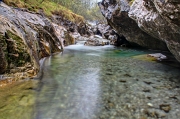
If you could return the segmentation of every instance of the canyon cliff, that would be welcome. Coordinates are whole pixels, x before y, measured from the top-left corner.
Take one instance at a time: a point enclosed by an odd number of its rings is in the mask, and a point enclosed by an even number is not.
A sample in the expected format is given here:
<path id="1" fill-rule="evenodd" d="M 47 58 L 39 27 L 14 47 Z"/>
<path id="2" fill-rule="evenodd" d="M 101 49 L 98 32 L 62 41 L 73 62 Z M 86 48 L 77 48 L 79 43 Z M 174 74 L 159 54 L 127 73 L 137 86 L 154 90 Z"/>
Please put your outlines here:
<path id="1" fill-rule="evenodd" d="M 107 20 L 109 25 L 113 27 L 117 32 L 119 35 L 123 35 L 130 43 L 134 44 L 134 43 L 139 45 L 150 49 L 165 50 L 169 50 L 175 57 L 179 62 L 180 60 L 180 39 L 179 41 L 180 35 L 180 1 L 176 0 L 136 0 L 132 1 L 128 0 L 101 0 L 103 1 L 98 3 L 102 13 Z"/>
<path id="2" fill-rule="evenodd" d="M 57 16 L 52 17 L 51 20 L 42 13 L 41 12 L 37 13 L 31 12 L 26 9 L 14 8 L 10 7 L 3 3 L 1 3 L 0 6 L 0 62 L 0 74 L 7 74 L 5 78 L 1 77 L 0 78 L 12 80 L 11 76 L 12 77 L 16 77 L 19 81 L 19 79 L 23 79 L 27 77 L 31 77 L 35 76 L 39 72 L 40 66 L 39 60 L 52 54 L 63 50 L 64 45 L 72 44 L 74 43 L 74 39 L 71 34 L 65 26 L 59 25 L 56 21 Z M 73 24 L 70 21 L 69 23 Z"/>

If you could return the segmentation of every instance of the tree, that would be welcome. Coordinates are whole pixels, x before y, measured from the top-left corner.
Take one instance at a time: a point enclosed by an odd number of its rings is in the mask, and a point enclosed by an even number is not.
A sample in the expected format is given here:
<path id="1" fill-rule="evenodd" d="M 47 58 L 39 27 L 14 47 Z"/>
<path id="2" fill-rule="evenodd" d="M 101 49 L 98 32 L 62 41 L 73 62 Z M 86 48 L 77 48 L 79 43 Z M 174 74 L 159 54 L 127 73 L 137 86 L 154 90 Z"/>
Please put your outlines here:
<path id="1" fill-rule="evenodd" d="M 103 20 L 104 18 L 101 13 L 97 4 L 97 0 L 52 0 L 52 1 L 57 3 L 63 6 L 64 6 L 69 9 L 73 11 L 73 12 L 82 16 L 86 19 L 89 20 Z"/>

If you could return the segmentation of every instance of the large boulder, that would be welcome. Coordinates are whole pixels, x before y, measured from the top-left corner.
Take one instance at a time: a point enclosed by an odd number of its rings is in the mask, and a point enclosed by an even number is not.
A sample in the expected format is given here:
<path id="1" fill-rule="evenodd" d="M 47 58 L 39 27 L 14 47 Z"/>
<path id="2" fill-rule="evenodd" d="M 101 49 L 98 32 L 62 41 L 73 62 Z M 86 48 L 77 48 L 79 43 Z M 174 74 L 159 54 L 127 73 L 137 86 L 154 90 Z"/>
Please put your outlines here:
<path id="1" fill-rule="evenodd" d="M 179 41 L 180 35 L 180 1 L 176 0 L 134 0 L 132 4 L 132 0 L 102 0 L 99 4 L 102 13 L 106 18 L 108 22 L 118 33 L 118 34 L 122 34 L 129 42 L 134 43 L 135 43 L 144 47 L 152 49 L 165 50 L 170 50 L 171 53 L 175 56 L 178 61 L 180 61 L 180 39 Z"/>
<path id="2" fill-rule="evenodd" d="M 171 53 L 175 56 L 178 61 L 180 61 L 180 16 L 180 1 L 178 0 L 135 0 L 130 9 L 129 13 L 129 17 L 136 21 L 136 22 L 141 29 L 152 36 L 165 42 L 167 46 Z"/>
<path id="3" fill-rule="evenodd" d="M 36 75 L 40 68 L 39 60 L 44 57 L 50 56 L 53 53 L 63 50 L 64 45 L 63 42 L 68 40 L 66 36 L 69 35 L 67 31 L 64 27 L 51 22 L 48 18 L 41 14 L 34 13 L 27 10 L 26 9 L 12 8 L 8 6 L 1 2 L 0 7 L 0 62 L 0 74 L 2 74 L 6 72 L 9 73 L 14 73 L 19 72 L 20 67 L 25 67 L 20 69 L 22 69 L 27 72 L 31 72 L 31 74 Z"/>

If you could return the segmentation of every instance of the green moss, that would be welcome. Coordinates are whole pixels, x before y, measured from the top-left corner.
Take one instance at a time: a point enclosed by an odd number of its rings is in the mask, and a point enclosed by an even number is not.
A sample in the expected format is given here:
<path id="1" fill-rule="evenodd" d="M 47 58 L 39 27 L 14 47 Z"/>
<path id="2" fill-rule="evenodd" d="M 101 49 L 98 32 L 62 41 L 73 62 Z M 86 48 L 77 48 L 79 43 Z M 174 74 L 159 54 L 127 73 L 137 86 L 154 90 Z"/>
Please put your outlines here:
<path id="1" fill-rule="evenodd" d="M 8 64 L 14 64 L 16 66 L 23 66 L 26 62 L 30 62 L 31 58 L 30 60 L 30 55 L 28 54 L 26 45 L 25 44 L 21 38 L 10 31 L 7 31 L 7 36 L 12 39 L 12 41 L 8 41 L 7 39 L 8 47 Z"/>
<path id="2" fill-rule="evenodd" d="M 24 81 L 13 83 L 2 88 L 0 88 L 0 107 L 0 118 L 3 119 L 32 119 L 33 117 L 32 112 L 33 114 L 33 108 L 35 105 L 35 100 L 36 92 L 33 90 L 32 89 L 36 88 L 38 85 L 38 81 L 32 80 L 28 80 L 30 81 Z"/>
<path id="3" fill-rule="evenodd" d="M 67 46 L 73 44 L 75 44 L 75 40 L 71 35 L 70 36 L 68 32 L 65 32 L 65 40 L 64 45 Z"/>
<path id="4" fill-rule="evenodd" d="M 134 1 L 135 0 L 129 0 L 129 5 L 131 6 Z"/>
<path id="5" fill-rule="evenodd" d="M 82 16 L 75 14 L 70 10 L 50 0 L 46 0 L 42 2 L 42 0 L 6 0 L 5 3 L 11 6 L 16 7 L 24 8 L 24 7 L 31 11 L 38 12 L 40 8 L 42 10 L 43 10 L 46 16 L 50 17 L 54 14 L 62 16 L 64 18 L 76 23 L 84 22 L 84 18 Z"/>
<path id="6" fill-rule="evenodd" d="M 5 55 L 6 59 L 7 59 L 8 56 L 7 45 L 5 36 L 0 34 L 0 46 L 2 49 Z"/>
<path id="7" fill-rule="evenodd" d="M 0 34 L 0 62 L 1 60 L 0 65 L 0 73 L 4 73 L 6 70 L 8 66 L 8 61 L 7 60 L 8 56 L 7 53 L 8 55 L 7 49 L 7 45 L 5 40 L 6 40 L 5 36 L 2 34 Z"/>

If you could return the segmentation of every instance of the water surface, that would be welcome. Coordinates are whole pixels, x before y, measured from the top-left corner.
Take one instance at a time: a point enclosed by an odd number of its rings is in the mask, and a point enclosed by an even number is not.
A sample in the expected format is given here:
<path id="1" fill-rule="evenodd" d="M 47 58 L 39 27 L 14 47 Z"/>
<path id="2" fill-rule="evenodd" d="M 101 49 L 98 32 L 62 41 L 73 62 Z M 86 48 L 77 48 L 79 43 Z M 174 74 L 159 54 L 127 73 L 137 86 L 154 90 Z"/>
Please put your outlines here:
<path id="1" fill-rule="evenodd" d="M 0 89 L 1 93 L 1 100 L 4 103 L 0 103 L 0 118 L 3 119 L 75 119 L 178 119 L 180 116 L 180 70 L 177 68 L 169 66 L 164 64 L 151 61 L 141 60 L 134 58 L 134 56 L 150 53 L 153 51 L 150 51 L 121 48 L 115 48 L 112 46 L 84 46 L 80 44 L 76 45 L 72 45 L 65 48 L 64 52 L 57 54 L 46 59 L 43 68 L 43 76 L 39 83 L 34 86 L 34 82 L 30 81 L 21 82 L 21 83 L 11 88 Z"/>
<path id="2" fill-rule="evenodd" d="M 37 99 L 35 111 L 36 113 L 35 119 L 124 119 L 159 118 L 176 119 L 180 116 L 178 112 L 180 108 L 179 99 L 179 84 L 180 70 L 160 63 L 134 59 L 133 56 L 149 53 L 151 51 L 143 51 L 132 49 L 119 49 L 112 46 L 103 46 L 97 47 L 78 45 L 73 45 L 65 48 L 64 52 L 51 57 L 46 60 L 44 68 L 44 76 L 40 83 L 39 91 L 37 95 Z M 161 105 L 169 105 L 170 109 L 166 113 L 161 107 Z M 170 98 L 174 96 L 177 98 Z"/>

